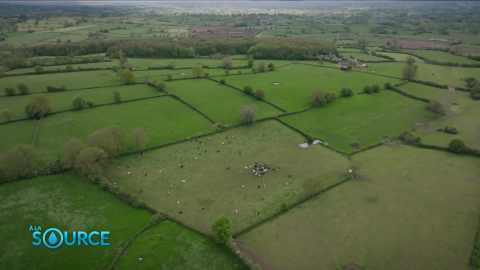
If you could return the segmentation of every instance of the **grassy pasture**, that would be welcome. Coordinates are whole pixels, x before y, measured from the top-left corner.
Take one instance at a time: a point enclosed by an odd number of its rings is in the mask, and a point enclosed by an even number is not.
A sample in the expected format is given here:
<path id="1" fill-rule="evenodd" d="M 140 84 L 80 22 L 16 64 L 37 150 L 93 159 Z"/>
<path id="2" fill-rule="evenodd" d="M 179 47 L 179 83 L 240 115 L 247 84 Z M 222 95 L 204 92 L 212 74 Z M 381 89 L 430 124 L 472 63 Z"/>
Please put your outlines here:
<path id="1" fill-rule="evenodd" d="M 385 63 L 367 63 L 367 68 L 358 67 L 353 69 L 353 70 L 366 73 L 382 75 L 396 77 L 400 79 L 402 78 L 402 71 L 405 66 L 405 64 L 400 62 L 387 62 Z"/>
<path id="2" fill-rule="evenodd" d="M 69 34 L 58 37 L 45 40 L 43 41 L 48 42 L 56 42 L 58 38 L 59 40 L 60 38 L 61 42 L 67 42 L 67 40 L 71 40 L 69 41 L 74 42 L 85 40 L 89 37 L 87 35 Z"/>
<path id="3" fill-rule="evenodd" d="M 119 61 L 114 60 L 111 62 L 107 62 L 89 63 L 75 64 L 71 64 L 71 66 L 75 69 L 77 69 L 77 67 L 86 68 L 103 68 L 116 66 L 120 66 L 120 65 Z M 15 74 L 26 73 L 35 72 L 34 68 L 23 68 L 21 69 L 13 69 L 9 71 L 5 72 L 8 74 Z M 44 66 L 43 68 L 45 71 L 56 70 L 59 68 L 65 71 L 66 65 L 58 65 L 56 66 Z M 108 72 L 113 72 L 111 71 L 105 71 Z"/>
<path id="4" fill-rule="evenodd" d="M 69 268 L 82 269 L 106 269 L 115 256 L 119 248 L 123 246 L 136 232 L 148 224 L 151 214 L 143 210 L 138 210 L 125 204 L 110 194 L 103 191 L 96 185 L 81 179 L 71 172 L 35 178 L 2 185 L 0 192 L 0 207 L 2 214 L 0 218 L 0 227 L 4 233 L 0 241 L 0 249 L 1 253 L 0 268 L 5 269 L 65 269 Z M 28 230 L 30 226 L 41 226 L 42 232 L 51 227 L 64 231 L 110 231 L 109 240 L 110 246 L 68 246 L 64 245 L 54 250 L 41 246 L 32 246 L 32 232 Z M 28 260 L 24 259 L 28 253 Z"/>
<path id="5" fill-rule="evenodd" d="M 93 87 L 110 86 L 119 85 L 123 83 L 116 77 L 114 72 L 110 70 L 103 70 L 101 71 L 91 71 L 51 74 L 31 75 L 8 77 L 0 78 L 0 84 L 5 87 L 12 87 L 17 88 L 18 84 L 23 82 L 29 87 L 30 93 L 47 92 L 46 87 L 50 84 L 54 84 L 58 85 L 63 84 L 67 85 L 67 90 Z"/>
<path id="6" fill-rule="evenodd" d="M 296 111 L 308 108 L 311 106 L 307 96 L 315 89 L 320 88 L 328 92 L 333 92 L 339 95 L 342 87 L 350 87 L 356 92 L 361 92 L 366 84 L 371 85 L 377 83 L 381 86 L 387 82 L 395 83 L 400 81 L 399 80 L 364 74 L 356 72 L 346 72 L 335 69 L 308 66 L 305 65 L 296 64 L 287 66 L 272 72 L 245 75 L 225 78 L 227 83 L 242 89 L 246 85 L 250 85 L 255 89 L 261 88 L 266 92 L 265 99 L 275 104 L 288 111 Z M 278 82 L 282 85 L 274 85 L 273 82 Z"/>
<path id="7" fill-rule="evenodd" d="M 212 68 L 220 67 L 222 59 L 159 59 L 137 58 L 129 58 L 129 60 L 133 65 L 133 70 L 141 70 L 146 69 L 149 67 L 153 67 L 166 66 L 173 62 L 176 69 L 181 68 L 192 68 L 196 66 L 206 65 Z M 287 64 L 293 62 L 286 60 L 255 60 L 254 67 L 257 67 L 258 63 L 262 62 L 269 63 L 273 63 L 276 67 Z M 247 59 L 243 60 L 232 60 L 232 66 L 246 66 L 248 61 Z M 231 72 L 235 72 L 234 68 Z"/>
<path id="8" fill-rule="evenodd" d="M 440 84 L 451 85 L 462 87 L 464 87 L 464 83 L 460 79 L 467 77 L 474 77 L 478 78 L 480 68 L 451 67 L 447 66 L 430 65 L 419 63 L 417 73 L 415 78 L 419 80 L 436 82 Z M 434 75 L 431 74 L 434 73 Z"/>
<path id="9" fill-rule="evenodd" d="M 480 114 L 480 107 L 478 101 L 472 100 L 468 95 L 468 93 L 457 91 L 447 93 L 442 101 L 446 107 L 447 116 L 443 116 L 430 123 L 426 129 L 420 129 L 415 132 L 416 136 L 420 136 L 423 143 L 437 145 L 447 147 L 451 140 L 456 139 L 462 139 L 469 148 L 480 149 L 480 142 L 479 138 L 480 130 L 480 123 L 477 118 Z M 458 129 L 459 133 L 455 135 L 437 132 L 436 130 L 445 128 L 446 126 L 451 127 L 455 127 Z M 437 90 L 442 91 L 442 89 Z"/>
<path id="10" fill-rule="evenodd" d="M 479 62 L 465 57 L 452 54 L 440 51 L 428 50 L 414 50 L 414 53 L 418 55 L 426 58 L 432 61 L 437 60 L 435 61 L 442 62 L 449 62 L 467 64 L 478 64 Z"/>
<path id="11" fill-rule="evenodd" d="M 6 42 L 15 46 L 16 47 L 20 46 L 24 43 L 28 45 L 29 44 L 36 43 L 40 41 L 49 39 L 54 38 L 61 38 L 62 34 L 63 33 L 51 32 L 38 34 L 34 33 L 28 33 L 20 35 L 10 36 L 6 38 L 5 42 Z"/>
<path id="12" fill-rule="evenodd" d="M 31 144 L 34 131 L 37 125 L 37 121 L 29 120 L 31 121 L 23 121 L 2 125 L 0 125 L 0 134 L 2 134 L 2 140 L 0 140 L 0 153 L 6 152 L 9 149 L 19 144 Z"/>
<path id="13" fill-rule="evenodd" d="M 318 145 L 304 149 L 297 146 L 305 141 L 302 136 L 278 122 L 271 120 L 237 128 L 223 133 L 200 139 L 201 143 L 194 141 L 147 152 L 144 158 L 140 155 L 120 157 L 108 167 L 107 176 L 111 181 L 142 198 L 159 209 L 163 209 L 180 220 L 204 232 L 210 232 L 210 226 L 217 216 L 225 215 L 232 220 L 233 230 L 237 231 L 278 211 L 282 202 L 290 204 L 306 196 L 300 184 L 308 177 L 317 177 L 322 179 L 325 187 L 345 178 L 345 172 L 348 162 L 345 157 Z M 255 163 L 267 164 L 271 167 L 282 166 L 279 171 L 269 171 L 262 177 L 253 176 L 249 166 Z M 117 171 L 117 163 L 123 164 L 128 161 L 129 170 L 123 166 Z M 199 211 L 199 207 L 205 207 L 205 210 Z M 287 181 L 289 186 L 283 186 Z M 183 215 L 177 212 L 183 210 Z M 128 176 L 127 171 L 133 172 Z M 259 217 L 254 214 L 260 212 Z M 185 184 L 180 182 L 186 180 Z"/>
<path id="14" fill-rule="evenodd" d="M 150 75 L 149 80 L 156 81 L 163 80 L 167 80 L 167 75 L 170 74 L 172 75 L 172 80 L 183 80 L 183 78 L 192 78 L 197 77 L 192 74 L 192 69 L 181 69 L 183 70 L 178 69 L 174 70 L 168 69 L 162 70 L 149 70 L 133 71 L 133 73 L 136 77 L 138 82 L 144 82 L 143 77 L 146 75 Z M 215 76 L 225 76 L 225 69 L 216 68 L 218 69 L 203 69 L 204 73 L 208 72 L 210 77 Z M 238 74 L 238 69 L 233 69 L 229 71 L 230 75 L 234 75 Z M 242 74 L 247 74 L 251 73 L 251 69 L 242 69 Z M 225 77 L 226 80 L 230 77 Z M 204 78 L 204 75 L 200 76 Z M 214 79 L 220 79 L 219 77 Z"/>
<path id="15" fill-rule="evenodd" d="M 443 152 L 403 146 L 388 147 L 384 146 L 355 155 L 353 159 L 363 162 L 362 175 L 363 181 L 354 180 L 347 182 L 267 223 L 242 236 L 238 239 L 260 256 L 274 263 L 278 269 L 338 269 L 342 266 L 354 262 L 372 269 L 450 269 L 467 270 L 469 258 L 478 224 L 479 204 L 479 174 L 478 159 L 450 154 Z M 368 196 L 378 200 L 374 203 L 367 201 Z M 452 160 L 452 165 L 447 167 L 447 160 Z"/>
<path id="16" fill-rule="evenodd" d="M 152 228 L 144 232 L 134 240 L 122 256 L 114 269 L 135 269 L 139 268 L 144 269 L 197 269 L 201 270 L 206 269 L 246 269 L 234 255 L 228 250 L 220 245 L 215 244 L 212 240 L 204 236 L 171 221 L 163 221 Z M 142 261 L 137 260 L 139 257 L 143 257 Z"/>
<path id="17" fill-rule="evenodd" d="M 95 105 L 113 103 L 113 92 L 116 91 L 120 92 L 123 101 L 140 98 L 161 95 L 163 94 L 151 86 L 143 85 L 127 85 L 123 86 L 117 86 L 84 90 L 57 92 L 45 94 L 50 101 L 52 106 L 52 112 L 67 110 L 72 109 L 72 102 L 76 97 L 80 96 L 86 101 L 92 101 Z M 18 95 L 11 97 L 0 97 L 0 110 L 7 109 L 11 109 L 14 114 L 13 120 L 19 119 L 27 117 L 24 111 L 27 103 L 32 97 L 32 95 Z M 3 118 L 0 122 L 4 122 Z"/>
<path id="18" fill-rule="evenodd" d="M 390 91 L 383 91 L 379 94 L 367 94 L 357 95 L 352 97 L 339 99 L 323 108 L 316 108 L 303 113 L 284 117 L 281 118 L 293 126 L 298 128 L 308 134 L 311 134 L 324 140 L 331 146 L 347 153 L 355 150 L 348 145 L 354 140 L 363 148 L 385 140 L 380 137 L 385 136 L 394 137 L 407 129 L 418 121 L 423 121 L 434 117 L 425 110 L 426 103 L 410 99 Z"/>
<path id="19" fill-rule="evenodd" d="M 405 63 L 405 60 L 407 56 L 410 56 L 410 55 L 399 53 L 381 52 L 379 52 L 383 55 L 389 56 L 393 58 L 397 61 Z M 423 60 L 418 58 L 414 56 L 411 56 L 412 57 L 414 58 L 416 63 L 421 63 L 425 62 Z"/>
<path id="20" fill-rule="evenodd" d="M 193 81 L 180 81 L 168 83 L 166 90 L 170 93 L 177 95 L 197 108 L 215 120 L 224 124 L 231 125 L 241 123 L 237 113 L 242 105 L 256 105 L 258 109 L 258 119 L 275 116 L 283 112 L 268 104 L 260 101 L 251 96 L 247 95 L 241 92 L 223 85 L 211 81 L 206 79 L 200 79 Z"/>
<path id="21" fill-rule="evenodd" d="M 170 97 L 159 98 L 101 107 L 83 111 L 67 112 L 47 117 L 42 121 L 42 125 L 37 138 L 37 143 L 36 147 L 45 154 L 45 157 L 51 158 L 60 158 L 63 154 L 63 144 L 70 139 L 77 138 L 87 143 L 88 136 L 95 131 L 113 125 L 118 125 L 129 131 L 137 127 L 141 127 L 147 134 L 149 138 L 147 147 L 150 147 L 175 141 L 191 136 L 198 135 L 212 131 L 214 127 L 210 127 L 210 122 L 202 116 L 182 103 Z"/>

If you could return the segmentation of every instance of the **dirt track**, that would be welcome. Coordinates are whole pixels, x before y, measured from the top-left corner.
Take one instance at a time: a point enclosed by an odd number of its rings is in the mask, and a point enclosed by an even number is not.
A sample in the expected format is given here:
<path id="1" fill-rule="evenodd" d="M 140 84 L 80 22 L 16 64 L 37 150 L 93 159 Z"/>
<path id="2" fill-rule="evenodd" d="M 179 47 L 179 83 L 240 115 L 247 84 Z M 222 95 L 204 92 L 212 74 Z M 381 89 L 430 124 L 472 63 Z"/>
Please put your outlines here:
<path id="1" fill-rule="evenodd" d="M 255 253 L 246 246 L 241 243 L 239 242 L 241 241 L 234 240 L 238 248 L 244 253 L 248 254 L 250 258 L 262 268 L 262 270 L 278 270 L 278 269 L 274 267 L 271 263 L 264 259 L 262 257 Z"/>

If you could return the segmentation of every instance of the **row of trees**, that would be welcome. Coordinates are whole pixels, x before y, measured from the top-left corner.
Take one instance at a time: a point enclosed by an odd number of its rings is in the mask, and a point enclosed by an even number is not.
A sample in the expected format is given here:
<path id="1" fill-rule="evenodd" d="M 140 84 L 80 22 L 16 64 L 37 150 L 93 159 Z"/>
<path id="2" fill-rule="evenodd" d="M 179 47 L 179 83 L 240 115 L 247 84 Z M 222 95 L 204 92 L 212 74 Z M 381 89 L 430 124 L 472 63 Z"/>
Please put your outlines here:
<path id="1" fill-rule="evenodd" d="M 17 93 L 16 92 L 18 88 L 18 92 L 20 95 L 24 95 L 29 93 L 29 89 L 27 85 L 24 83 L 20 83 L 17 85 L 17 89 L 13 87 L 5 87 L 4 89 L 6 97 L 7 96 L 13 96 Z"/>
<path id="2" fill-rule="evenodd" d="M 51 55 L 67 56 L 68 55 L 82 55 L 102 53 L 106 53 L 106 56 L 115 56 L 116 52 L 120 50 L 124 53 L 126 57 L 155 57 L 178 58 L 193 58 L 197 56 L 207 56 L 219 53 L 223 55 L 242 54 L 247 54 L 251 55 L 255 58 L 284 59 L 307 59 L 312 58 L 321 53 L 327 52 L 336 53 L 336 49 L 335 45 L 329 42 L 301 38 L 289 39 L 233 39 L 211 38 L 206 39 L 202 38 L 179 38 L 174 41 L 168 38 L 155 39 L 127 39 L 105 40 L 91 40 L 82 42 L 53 44 L 40 44 L 23 48 L 21 50 L 32 55 L 42 56 Z"/>

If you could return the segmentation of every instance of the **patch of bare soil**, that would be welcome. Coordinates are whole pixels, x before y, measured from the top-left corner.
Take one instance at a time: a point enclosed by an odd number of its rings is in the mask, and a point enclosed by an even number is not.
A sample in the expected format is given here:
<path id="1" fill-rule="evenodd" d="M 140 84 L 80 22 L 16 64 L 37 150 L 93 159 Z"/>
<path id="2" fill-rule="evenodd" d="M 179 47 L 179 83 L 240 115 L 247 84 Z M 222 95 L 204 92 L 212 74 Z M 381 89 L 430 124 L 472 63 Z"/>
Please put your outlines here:
<path id="1" fill-rule="evenodd" d="M 348 265 L 342 268 L 342 270 L 363 270 L 363 268 L 359 266 L 354 264 L 349 264 L 351 265 Z"/>
<path id="2" fill-rule="evenodd" d="M 353 148 L 357 149 L 359 146 L 359 144 L 357 142 L 353 141 L 349 144 L 352 148 Z"/>
<path id="3" fill-rule="evenodd" d="M 247 254 L 251 258 L 253 262 L 257 263 L 262 269 L 263 270 L 274 270 L 278 269 L 276 268 L 269 262 L 265 259 L 260 256 L 238 241 L 237 242 L 234 238 L 234 242 L 237 246 L 242 252 Z"/>
<path id="4" fill-rule="evenodd" d="M 222 123 L 219 122 L 217 122 L 210 125 L 212 127 L 216 127 Z"/>
<path id="5" fill-rule="evenodd" d="M 378 198 L 376 197 L 365 197 L 366 201 L 371 202 L 369 203 L 374 203 L 378 201 Z"/>

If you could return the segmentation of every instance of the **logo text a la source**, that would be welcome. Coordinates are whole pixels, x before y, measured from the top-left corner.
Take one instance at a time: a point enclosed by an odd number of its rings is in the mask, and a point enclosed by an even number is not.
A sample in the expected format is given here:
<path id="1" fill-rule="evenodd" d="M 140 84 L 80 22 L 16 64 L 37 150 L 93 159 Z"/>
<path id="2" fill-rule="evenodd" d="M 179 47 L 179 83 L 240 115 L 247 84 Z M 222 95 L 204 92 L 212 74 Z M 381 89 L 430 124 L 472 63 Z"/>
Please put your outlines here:
<path id="1" fill-rule="evenodd" d="M 32 243 L 34 246 L 38 246 L 42 244 L 51 249 L 55 249 L 59 247 L 63 244 L 70 246 L 76 245 L 80 246 L 82 245 L 89 246 L 107 246 L 111 244 L 108 241 L 108 235 L 111 233 L 108 231 L 93 231 L 89 232 L 79 231 L 73 231 L 71 232 L 65 231 L 62 233 L 59 229 L 55 228 L 48 228 L 42 234 L 42 230 L 40 226 L 34 226 L 30 225 L 29 231 L 33 231 L 32 236 L 34 240 Z"/>

